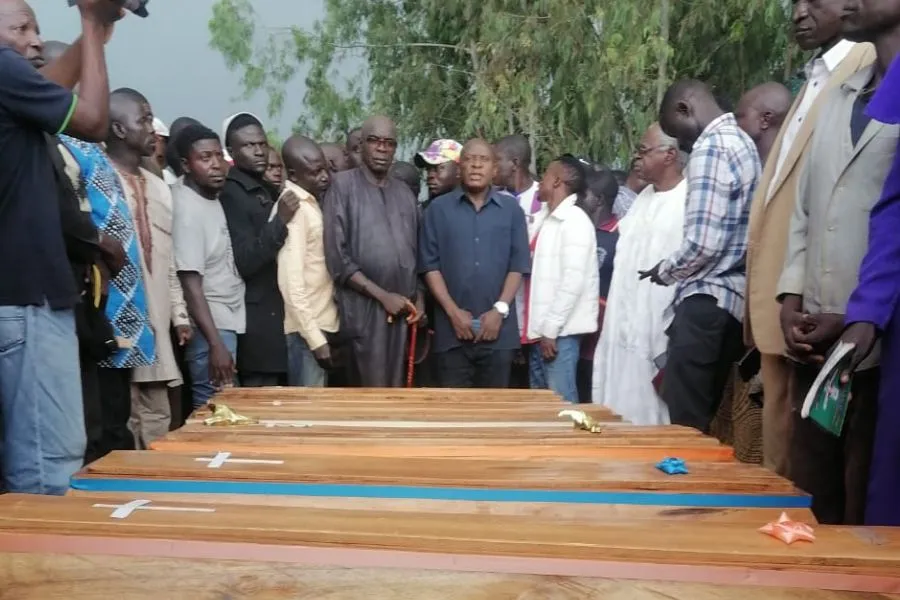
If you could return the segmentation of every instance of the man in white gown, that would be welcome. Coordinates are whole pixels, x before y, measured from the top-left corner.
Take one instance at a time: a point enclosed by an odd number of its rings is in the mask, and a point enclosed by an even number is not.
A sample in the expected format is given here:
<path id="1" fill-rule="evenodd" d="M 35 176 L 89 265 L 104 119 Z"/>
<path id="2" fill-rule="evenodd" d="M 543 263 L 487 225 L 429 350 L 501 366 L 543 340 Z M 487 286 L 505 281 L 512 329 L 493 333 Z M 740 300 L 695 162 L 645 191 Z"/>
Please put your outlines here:
<path id="1" fill-rule="evenodd" d="M 639 280 L 638 271 L 650 268 L 669 256 L 681 246 L 687 186 L 683 174 L 683 160 L 676 140 L 665 135 L 657 124 L 652 124 L 644 135 L 637 153 L 635 166 L 641 177 L 650 184 L 640 193 L 620 225 L 611 285 L 600 339 L 594 356 L 592 401 L 607 407 L 636 425 L 656 425 L 669 423 L 668 409 L 659 396 L 653 383 L 659 372 L 658 361 L 665 353 L 668 341 L 666 330 L 672 318 L 664 319 L 664 313 L 673 300 L 674 288 L 655 285 L 648 279 Z"/>

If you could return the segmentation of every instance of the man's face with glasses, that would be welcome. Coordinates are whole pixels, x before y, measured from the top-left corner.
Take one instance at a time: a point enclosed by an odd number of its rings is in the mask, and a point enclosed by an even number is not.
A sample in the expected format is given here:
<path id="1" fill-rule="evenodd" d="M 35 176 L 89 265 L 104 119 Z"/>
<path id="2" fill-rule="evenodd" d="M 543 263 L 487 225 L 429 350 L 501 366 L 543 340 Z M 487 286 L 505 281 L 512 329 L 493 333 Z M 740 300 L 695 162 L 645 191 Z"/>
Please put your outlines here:
<path id="1" fill-rule="evenodd" d="M 651 129 L 644 137 L 634 154 L 634 168 L 641 179 L 651 183 L 655 182 L 661 172 L 665 167 L 665 160 L 669 153 L 675 151 L 672 147 L 660 143 L 655 131 Z"/>
<path id="2" fill-rule="evenodd" d="M 363 128 L 362 160 L 372 173 L 386 176 L 394 159 L 397 147 L 397 140 L 396 129 L 392 121 L 384 117 L 377 117 L 367 122 L 367 126 Z"/>

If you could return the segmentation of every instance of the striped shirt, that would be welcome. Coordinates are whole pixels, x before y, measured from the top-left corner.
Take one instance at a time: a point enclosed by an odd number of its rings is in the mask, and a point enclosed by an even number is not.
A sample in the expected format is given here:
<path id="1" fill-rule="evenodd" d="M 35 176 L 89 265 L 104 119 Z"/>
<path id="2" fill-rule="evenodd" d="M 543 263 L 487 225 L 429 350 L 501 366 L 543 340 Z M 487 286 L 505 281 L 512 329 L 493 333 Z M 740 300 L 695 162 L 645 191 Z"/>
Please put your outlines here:
<path id="1" fill-rule="evenodd" d="M 667 284 L 677 284 L 674 301 L 670 311 L 688 296 L 706 294 L 716 298 L 718 306 L 727 311 L 739 321 L 743 318 L 746 280 L 746 256 L 750 203 L 761 174 L 761 162 L 754 142 L 738 125 L 733 114 L 726 113 L 709 124 L 694 144 L 687 168 L 688 191 L 685 208 L 684 240 L 680 249 L 660 265 L 659 276 Z"/>

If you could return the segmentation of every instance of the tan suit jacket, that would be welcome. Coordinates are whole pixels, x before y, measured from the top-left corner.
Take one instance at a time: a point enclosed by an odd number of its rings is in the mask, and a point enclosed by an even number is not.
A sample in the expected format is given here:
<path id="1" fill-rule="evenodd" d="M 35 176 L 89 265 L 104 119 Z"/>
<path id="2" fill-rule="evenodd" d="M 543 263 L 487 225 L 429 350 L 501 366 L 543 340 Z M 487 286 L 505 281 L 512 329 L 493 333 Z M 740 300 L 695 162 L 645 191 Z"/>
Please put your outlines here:
<path id="1" fill-rule="evenodd" d="M 782 129 L 771 150 L 751 206 L 749 229 L 747 264 L 747 286 L 744 321 L 744 339 L 748 346 L 756 346 L 763 354 L 780 355 L 785 353 L 784 339 L 780 324 L 780 305 L 776 300 L 778 282 L 784 266 L 790 221 L 794 210 L 801 167 L 809 150 L 811 139 L 823 101 L 833 90 L 856 72 L 871 65 L 876 60 L 873 45 L 865 43 L 857 45 L 840 64 L 814 102 L 801 127 L 779 175 L 779 181 L 773 181 L 785 129 Z M 805 90 L 805 85 L 786 118 L 786 122 L 792 120 Z"/>

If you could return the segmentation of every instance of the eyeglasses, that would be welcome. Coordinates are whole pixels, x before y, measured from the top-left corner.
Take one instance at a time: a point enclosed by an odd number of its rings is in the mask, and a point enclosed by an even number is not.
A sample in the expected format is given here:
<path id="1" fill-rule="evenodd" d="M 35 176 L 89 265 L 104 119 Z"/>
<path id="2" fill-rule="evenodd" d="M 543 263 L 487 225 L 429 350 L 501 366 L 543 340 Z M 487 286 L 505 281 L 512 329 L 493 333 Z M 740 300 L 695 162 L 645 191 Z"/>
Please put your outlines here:
<path id="1" fill-rule="evenodd" d="M 396 149 L 397 145 L 397 140 L 390 138 L 382 138 L 375 136 L 368 136 L 366 139 L 366 144 L 374 146 L 383 146 L 389 149 Z"/>
<path id="2" fill-rule="evenodd" d="M 634 156 L 638 158 L 642 158 L 651 153 L 658 150 L 668 150 L 672 147 L 666 146 L 656 146 L 650 148 L 640 147 L 635 151 Z"/>

